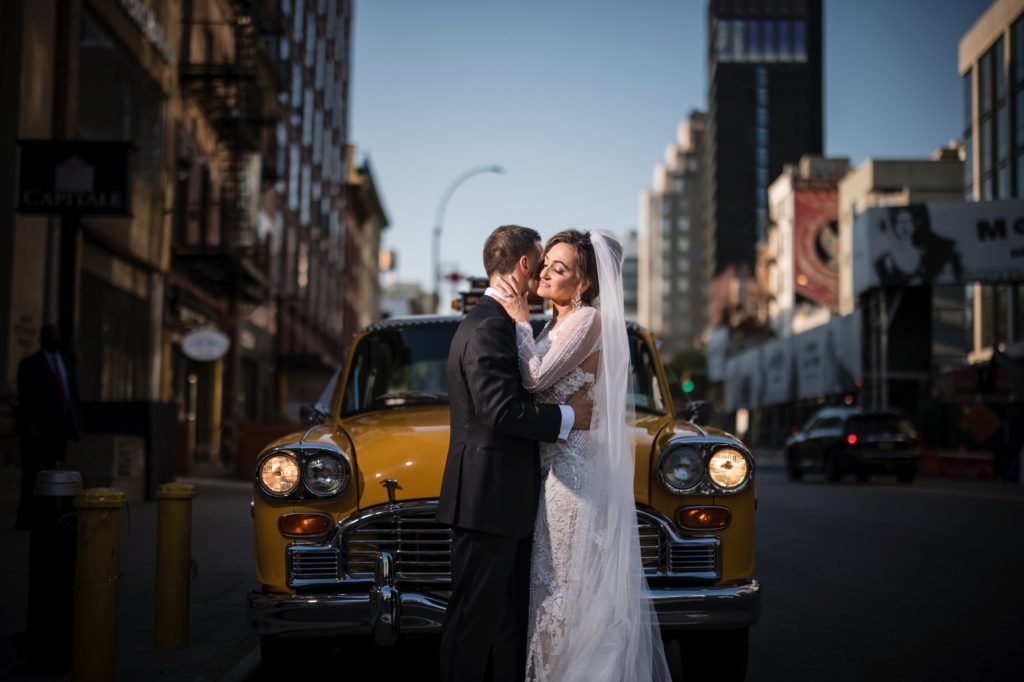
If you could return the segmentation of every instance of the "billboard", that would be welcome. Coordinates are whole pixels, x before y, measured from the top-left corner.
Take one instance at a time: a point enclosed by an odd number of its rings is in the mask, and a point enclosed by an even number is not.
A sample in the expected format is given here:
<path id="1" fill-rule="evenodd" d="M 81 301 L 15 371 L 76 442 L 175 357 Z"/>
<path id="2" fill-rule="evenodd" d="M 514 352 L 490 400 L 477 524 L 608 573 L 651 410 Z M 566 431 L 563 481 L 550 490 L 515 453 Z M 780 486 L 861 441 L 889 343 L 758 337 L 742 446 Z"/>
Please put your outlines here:
<path id="1" fill-rule="evenodd" d="M 725 371 L 725 399 L 727 411 L 783 404 L 797 400 L 806 400 L 856 391 L 863 374 L 862 347 L 862 313 L 857 311 L 851 315 L 833 318 L 830 322 L 797 335 L 774 340 L 727 359 Z"/>
<path id="2" fill-rule="evenodd" d="M 853 231 L 853 283 L 856 296 L 876 287 L 920 286 L 957 283 L 1024 281 L 1024 199 L 980 202 L 916 204 L 898 207 L 871 208 L 856 218 Z"/>
<path id="3" fill-rule="evenodd" d="M 794 195 L 793 244 L 793 266 L 794 288 L 796 293 L 813 302 L 832 308 L 836 307 L 838 300 L 838 198 L 836 189 L 798 189 Z"/>

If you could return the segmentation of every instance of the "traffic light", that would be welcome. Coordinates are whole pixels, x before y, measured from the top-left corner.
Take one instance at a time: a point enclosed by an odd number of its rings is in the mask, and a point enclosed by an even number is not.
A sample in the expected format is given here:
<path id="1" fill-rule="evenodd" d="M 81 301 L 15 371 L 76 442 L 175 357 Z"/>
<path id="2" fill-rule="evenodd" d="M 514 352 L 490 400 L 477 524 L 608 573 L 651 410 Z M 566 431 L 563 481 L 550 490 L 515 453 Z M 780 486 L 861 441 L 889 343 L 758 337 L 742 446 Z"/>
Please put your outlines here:
<path id="1" fill-rule="evenodd" d="M 694 389 L 695 385 L 693 381 L 690 373 L 686 373 L 683 377 L 681 383 L 682 390 L 687 394 L 691 393 Z"/>

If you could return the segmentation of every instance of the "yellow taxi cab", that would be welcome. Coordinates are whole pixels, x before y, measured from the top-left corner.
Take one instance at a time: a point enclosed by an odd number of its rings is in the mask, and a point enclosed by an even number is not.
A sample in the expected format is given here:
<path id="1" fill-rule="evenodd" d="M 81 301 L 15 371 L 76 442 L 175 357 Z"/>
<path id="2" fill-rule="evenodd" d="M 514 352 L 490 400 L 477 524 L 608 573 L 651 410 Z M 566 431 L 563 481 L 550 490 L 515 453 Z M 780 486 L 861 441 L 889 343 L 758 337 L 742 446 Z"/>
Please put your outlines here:
<path id="1" fill-rule="evenodd" d="M 248 620 L 260 640 L 265 664 L 283 663 L 302 639 L 371 637 L 378 647 L 396 644 L 403 635 L 439 634 L 443 624 L 450 587 L 450 529 L 434 519 L 448 445 L 449 425 L 445 372 L 449 345 L 461 318 L 456 316 L 417 316 L 375 323 L 354 337 L 345 361 L 317 404 L 305 412 L 310 427 L 268 444 L 256 460 L 252 509 L 255 527 L 255 571 L 260 588 L 248 593 Z M 760 617 L 760 586 L 755 577 L 755 463 L 751 452 L 733 435 L 694 423 L 700 403 L 689 403 L 669 380 L 651 333 L 632 323 L 628 325 L 634 395 L 636 448 L 634 493 L 645 573 L 666 643 L 678 642 L 690 671 L 696 655 L 720 679 L 742 679 L 746 669 L 749 629 Z M 545 319 L 533 318 L 538 330 Z"/>

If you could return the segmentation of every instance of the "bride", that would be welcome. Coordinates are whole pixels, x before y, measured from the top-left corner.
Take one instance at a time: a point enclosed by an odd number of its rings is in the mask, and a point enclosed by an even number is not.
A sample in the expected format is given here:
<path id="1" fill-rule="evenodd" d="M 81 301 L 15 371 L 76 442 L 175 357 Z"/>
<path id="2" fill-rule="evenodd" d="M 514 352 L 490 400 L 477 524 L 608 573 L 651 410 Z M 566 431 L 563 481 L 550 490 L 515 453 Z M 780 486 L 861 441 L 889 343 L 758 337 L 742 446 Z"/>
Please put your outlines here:
<path id="1" fill-rule="evenodd" d="M 539 402 L 566 404 L 578 390 L 587 390 L 595 399 L 591 431 L 573 431 L 567 441 L 540 444 L 543 487 L 534 529 L 526 678 L 531 681 L 640 682 L 670 680 L 655 613 L 644 595 L 646 585 L 641 562 L 633 493 L 634 451 L 626 422 L 632 411 L 628 404 L 629 354 L 624 315 L 620 244 L 607 233 L 568 230 L 549 239 L 539 271 L 538 294 L 552 303 L 553 317 L 535 341 L 529 321 L 527 301 L 508 286 L 502 304 L 516 322 L 518 355 L 524 384 Z"/>

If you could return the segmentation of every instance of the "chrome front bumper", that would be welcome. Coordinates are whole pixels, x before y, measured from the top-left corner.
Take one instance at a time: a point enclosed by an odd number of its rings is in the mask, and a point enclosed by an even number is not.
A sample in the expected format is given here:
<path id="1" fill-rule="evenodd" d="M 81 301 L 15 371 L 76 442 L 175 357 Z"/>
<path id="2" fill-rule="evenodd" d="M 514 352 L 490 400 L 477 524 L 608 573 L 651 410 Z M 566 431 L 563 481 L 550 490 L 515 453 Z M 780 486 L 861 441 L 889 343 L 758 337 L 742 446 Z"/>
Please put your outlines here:
<path id="1" fill-rule="evenodd" d="M 369 635 L 381 646 L 393 645 L 401 634 L 424 634 L 441 633 L 448 600 L 433 594 L 418 592 L 402 592 L 386 559 L 378 563 L 374 587 L 367 593 L 341 593 L 300 595 L 249 592 L 247 614 L 251 629 L 258 635 L 274 637 L 323 637 Z M 760 618 L 760 584 L 751 580 L 740 585 L 721 587 L 653 588 L 647 592 L 656 608 L 661 628 L 666 630 L 743 628 L 755 624 Z"/>

